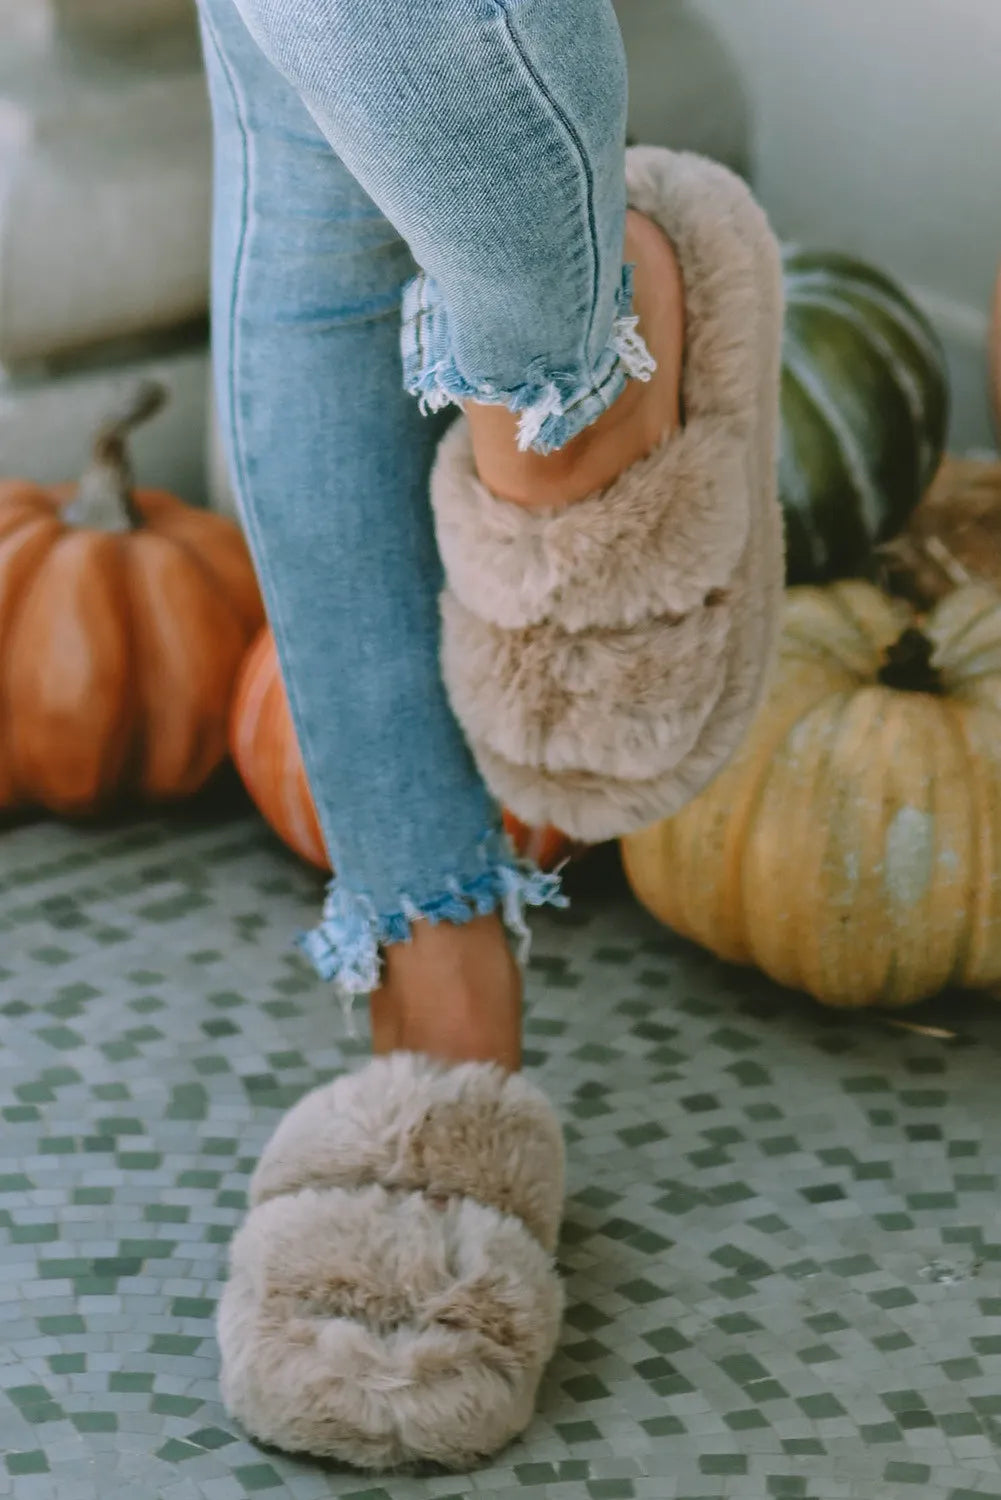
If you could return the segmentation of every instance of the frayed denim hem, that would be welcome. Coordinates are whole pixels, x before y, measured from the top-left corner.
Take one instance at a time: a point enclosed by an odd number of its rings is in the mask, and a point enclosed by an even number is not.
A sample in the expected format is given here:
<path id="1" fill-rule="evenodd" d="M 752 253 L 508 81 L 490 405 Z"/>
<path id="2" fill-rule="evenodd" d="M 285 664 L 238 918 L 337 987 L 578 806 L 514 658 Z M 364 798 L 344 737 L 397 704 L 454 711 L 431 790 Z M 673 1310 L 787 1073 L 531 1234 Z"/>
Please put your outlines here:
<path id="1" fill-rule="evenodd" d="M 335 877 L 328 889 L 321 924 L 297 940 L 300 948 L 323 980 L 332 981 L 349 1009 L 354 996 L 370 994 L 379 984 L 382 947 L 409 940 L 414 921 L 425 920 L 434 925 L 445 922 L 463 925 L 477 917 L 500 910 L 507 927 L 517 941 L 519 963 L 527 963 L 531 938 L 524 909 L 548 906 L 567 907 L 559 872 L 548 874 L 514 857 L 505 839 L 491 834 L 482 845 L 483 870 L 466 880 L 450 879 L 440 894 L 420 904 L 401 894 L 397 910 L 381 914 L 367 896 L 346 890 Z"/>
<path id="2" fill-rule="evenodd" d="M 547 454 L 565 446 L 571 439 L 595 421 L 622 393 L 629 377 L 649 382 L 657 366 L 638 331 L 638 318 L 632 314 L 633 266 L 623 267 L 611 337 L 595 368 L 584 375 L 531 367 L 524 384 L 514 390 L 502 391 L 490 384 L 470 382 L 458 369 L 451 346 L 447 315 L 434 281 L 421 272 L 405 287 L 401 339 L 405 388 L 419 399 L 422 411 L 429 412 L 468 400 L 503 405 L 519 415 L 518 448 Z"/>

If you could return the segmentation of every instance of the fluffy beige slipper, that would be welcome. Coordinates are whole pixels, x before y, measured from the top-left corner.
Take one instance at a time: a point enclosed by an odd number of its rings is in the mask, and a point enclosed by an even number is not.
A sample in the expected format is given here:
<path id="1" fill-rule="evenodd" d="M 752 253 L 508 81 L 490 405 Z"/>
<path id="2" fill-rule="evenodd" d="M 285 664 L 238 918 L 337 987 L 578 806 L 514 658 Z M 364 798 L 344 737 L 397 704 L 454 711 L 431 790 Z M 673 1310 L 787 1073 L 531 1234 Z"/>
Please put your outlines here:
<path id="1" fill-rule="evenodd" d="M 308 1094 L 283 1119 L 263 1154 L 251 1184 L 251 1211 L 231 1246 L 230 1276 L 218 1312 L 223 1397 L 228 1410 L 258 1440 L 287 1450 L 337 1458 L 356 1467 L 386 1469 L 427 1461 L 463 1470 L 502 1447 L 524 1429 L 532 1417 L 540 1377 L 555 1348 L 562 1312 L 562 1290 L 553 1261 L 564 1201 L 564 1147 L 559 1121 L 543 1095 L 523 1078 L 480 1063 L 447 1068 L 402 1052 Z"/>
<path id="2" fill-rule="evenodd" d="M 458 420 L 439 448 L 431 492 L 447 582 L 442 599 L 444 676 L 456 713 L 491 790 L 521 819 L 591 841 L 617 836 L 674 813 L 716 774 L 741 742 L 760 696 L 773 642 L 783 579 L 783 541 L 776 480 L 782 298 L 779 249 L 762 213 L 737 177 L 700 157 L 638 147 L 626 156 L 629 204 L 657 221 L 674 244 L 685 284 L 686 334 L 682 428 L 605 490 L 559 511 L 529 511 L 494 497 L 477 478 L 467 422 Z"/>

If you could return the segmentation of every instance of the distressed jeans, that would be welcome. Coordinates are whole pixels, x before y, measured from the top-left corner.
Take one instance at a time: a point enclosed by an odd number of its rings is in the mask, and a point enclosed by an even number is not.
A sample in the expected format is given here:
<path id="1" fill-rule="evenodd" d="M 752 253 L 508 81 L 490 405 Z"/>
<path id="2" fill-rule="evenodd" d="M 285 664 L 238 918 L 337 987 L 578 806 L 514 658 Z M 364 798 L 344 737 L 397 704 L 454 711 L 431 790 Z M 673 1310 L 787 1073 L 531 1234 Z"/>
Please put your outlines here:
<path id="1" fill-rule="evenodd" d="M 320 925 L 302 941 L 319 972 L 347 993 L 366 993 L 377 984 L 381 948 L 408 937 L 413 920 L 460 922 L 499 909 L 522 936 L 525 907 L 559 899 L 557 881 L 515 861 L 446 700 L 438 664 L 440 568 L 427 493 L 433 454 L 454 405 L 472 398 L 518 411 L 520 444 L 544 452 L 560 447 L 610 406 L 631 377 L 652 367 L 631 315 L 630 267 L 624 267 L 626 74 L 621 40 L 610 0 L 199 0 L 215 128 L 213 347 L 218 406 L 234 485 L 259 574 L 317 810 L 335 871 Z"/>

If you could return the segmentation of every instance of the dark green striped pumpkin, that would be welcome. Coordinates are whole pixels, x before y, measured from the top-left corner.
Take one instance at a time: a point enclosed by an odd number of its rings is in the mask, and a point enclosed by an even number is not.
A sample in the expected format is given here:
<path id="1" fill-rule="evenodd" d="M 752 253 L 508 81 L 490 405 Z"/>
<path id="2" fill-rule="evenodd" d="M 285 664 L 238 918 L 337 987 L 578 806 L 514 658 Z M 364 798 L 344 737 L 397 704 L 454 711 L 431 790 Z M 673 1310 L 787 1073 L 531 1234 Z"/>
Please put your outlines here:
<path id="1" fill-rule="evenodd" d="M 783 253 L 787 307 L 783 353 L 780 493 L 786 520 L 789 583 L 807 583 L 854 575 L 866 569 L 873 545 L 900 531 L 933 477 L 943 453 L 948 419 L 948 387 L 942 347 L 927 319 L 892 280 L 862 262 L 837 254 L 790 248 Z"/>

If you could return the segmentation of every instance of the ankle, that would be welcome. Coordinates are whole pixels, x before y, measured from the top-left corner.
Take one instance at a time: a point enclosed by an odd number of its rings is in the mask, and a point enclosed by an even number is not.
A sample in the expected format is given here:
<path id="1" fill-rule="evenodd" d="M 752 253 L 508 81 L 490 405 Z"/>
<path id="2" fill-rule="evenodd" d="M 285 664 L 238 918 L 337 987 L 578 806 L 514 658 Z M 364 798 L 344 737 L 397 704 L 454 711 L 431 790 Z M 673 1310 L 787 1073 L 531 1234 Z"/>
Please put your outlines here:
<path id="1" fill-rule="evenodd" d="M 519 451 L 517 444 L 518 416 L 499 406 L 469 403 L 466 409 L 478 472 L 485 485 L 499 497 L 530 508 L 558 508 L 607 487 L 624 470 L 656 448 L 680 421 L 680 392 L 684 345 L 684 296 L 680 268 L 669 239 L 653 221 L 632 210 L 628 213 L 623 258 L 634 266 L 634 310 L 639 320 L 638 328 L 658 366 L 650 382 L 629 381 L 619 399 L 593 423 L 558 452 L 547 455 Z"/>
<path id="2" fill-rule="evenodd" d="M 415 924 L 411 941 L 393 946 L 386 954 L 383 982 L 370 998 L 373 1045 L 376 1055 L 398 1050 L 419 1052 L 449 1062 L 477 1061 L 496 1062 L 510 1071 L 517 1071 L 521 1062 L 522 979 L 498 917 L 479 917 L 465 926 Z"/>

